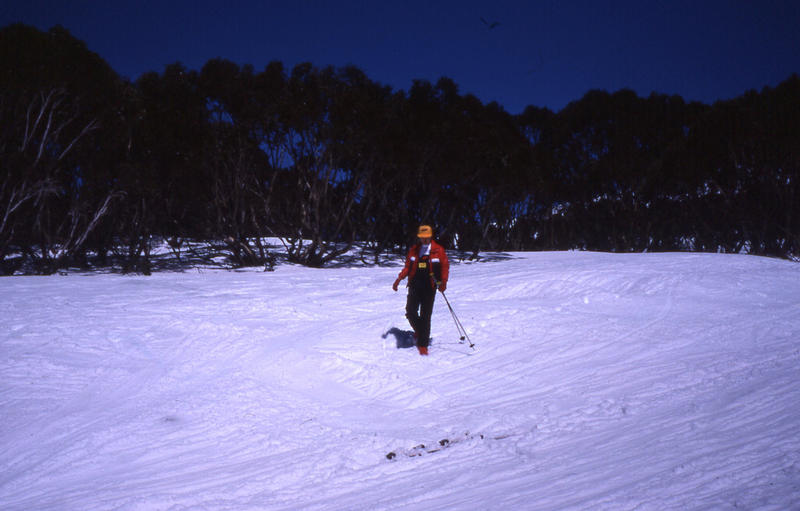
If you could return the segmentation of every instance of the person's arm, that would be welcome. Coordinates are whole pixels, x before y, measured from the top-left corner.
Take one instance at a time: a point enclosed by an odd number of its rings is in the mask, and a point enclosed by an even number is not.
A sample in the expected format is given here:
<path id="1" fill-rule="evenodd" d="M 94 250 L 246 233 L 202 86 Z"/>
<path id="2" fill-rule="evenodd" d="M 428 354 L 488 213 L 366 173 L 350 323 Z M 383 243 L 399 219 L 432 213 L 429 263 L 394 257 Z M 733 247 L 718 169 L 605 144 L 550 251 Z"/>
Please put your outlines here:
<path id="1" fill-rule="evenodd" d="M 440 291 L 444 292 L 447 286 L 447 282 L 449 278 L 449 261 L 446 252 L 444 248 L 440 246 L 440 250 L 438 252 L 439 273 L 440 279 L 438 283 L 437 281 L 437 286 Z"/>
<path id="2" fill-rule="evenodd" d="M 394 291 L 397 291 L 400 283 L 403 279 L 407 277 L 410 271 L 411 263 L 411 250 L 407 255 L 404 267 L 399 274 L 396 280 L 393 284 L 392 287 Z"/>

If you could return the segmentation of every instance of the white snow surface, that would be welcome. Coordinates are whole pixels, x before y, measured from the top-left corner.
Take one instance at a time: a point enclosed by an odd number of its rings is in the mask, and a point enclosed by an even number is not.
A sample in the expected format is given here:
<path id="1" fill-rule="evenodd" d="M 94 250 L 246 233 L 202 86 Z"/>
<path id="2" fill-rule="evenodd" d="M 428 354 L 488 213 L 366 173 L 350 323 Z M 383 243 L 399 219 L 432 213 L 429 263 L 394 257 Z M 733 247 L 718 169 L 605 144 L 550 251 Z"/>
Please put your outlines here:
<path id="1" fill-rule="evenodd" d="M 434 308 L 431 356 L 421 358 L 414 349 L 398 349 L 387 329 L 409 329 L 404 316 L 405 293 L 390 290 L 399 266 L 316 269 L 282 264 L 275 272 L 211 270 L 161 273 L 148 277 L 106 274 L 2 278 L 0 289 L 0 510 L 368 510 L 391 509 L 456 510 L 800 510 L 800 264 L 742 255 L 686 254 L 616 254 L 566 252 L 489 254 L 491 262 L 453 264 L 447 296 L 476 345 L 474 350 L 459 342 L 456 327 L 441 295 Z M 461 440 L 438 452 L 387 459 L 386 453 L 446 439 Z"/>

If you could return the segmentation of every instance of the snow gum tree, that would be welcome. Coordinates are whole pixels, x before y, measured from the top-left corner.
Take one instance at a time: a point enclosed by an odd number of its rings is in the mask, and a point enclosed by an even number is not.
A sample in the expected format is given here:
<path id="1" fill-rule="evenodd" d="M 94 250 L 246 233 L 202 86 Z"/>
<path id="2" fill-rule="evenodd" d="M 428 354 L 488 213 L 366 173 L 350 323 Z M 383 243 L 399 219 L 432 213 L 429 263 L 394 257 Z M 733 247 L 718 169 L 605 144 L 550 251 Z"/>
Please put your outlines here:
<path id="1" fill-rule="evenodd" d="M 114 96 L 120 88 L 120 81 L 106 63 L 63 28 L 55 27 L 46 33 L 21 25 L 13 25 L 0 30 L 0 132 L 0 259 L 3 272 L 10 273 L 20 264 L 19 254 L 27 254 L 37 271 L 47 273 L 82 258 L 89 238 L 108 215 L 120 195 L 108 178 L 109 171 L 100 155 L 108 141 L 101 134 L 100 128 L 106 126 L 105 136 L 113 130 Z"/>

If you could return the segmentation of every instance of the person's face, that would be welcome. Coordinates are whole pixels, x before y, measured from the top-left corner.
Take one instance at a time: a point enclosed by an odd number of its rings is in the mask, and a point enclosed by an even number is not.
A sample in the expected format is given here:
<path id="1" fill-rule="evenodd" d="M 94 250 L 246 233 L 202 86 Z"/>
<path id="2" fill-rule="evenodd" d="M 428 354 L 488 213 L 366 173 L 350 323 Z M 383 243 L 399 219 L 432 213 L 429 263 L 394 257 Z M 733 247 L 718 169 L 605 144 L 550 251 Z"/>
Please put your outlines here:
<path id="1" fill-rule="evenodd" d="M 431 243 L 431 238 L 427 237 L 423 238 L 421 236 L 419 239 L 420 241 L 423 245 L 427 245 Z"/>

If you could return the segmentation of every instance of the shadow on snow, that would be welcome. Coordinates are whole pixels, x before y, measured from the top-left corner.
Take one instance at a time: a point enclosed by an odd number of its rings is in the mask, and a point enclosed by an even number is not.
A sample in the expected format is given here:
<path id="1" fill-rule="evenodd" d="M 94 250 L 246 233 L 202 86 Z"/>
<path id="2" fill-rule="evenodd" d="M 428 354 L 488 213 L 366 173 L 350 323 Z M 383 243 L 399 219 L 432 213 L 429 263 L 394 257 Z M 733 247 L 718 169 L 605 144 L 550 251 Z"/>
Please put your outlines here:
<path id="1" fill-rule="evenodd" d="M 402 330 L 396 327 L 392 327 L 382 335 L 383 340 L 392 335 L 395 339 L 397 349 L 404 349 L 416 347 L 416 342 L 413 336 L 413 331 L 409 330 Z"/>

